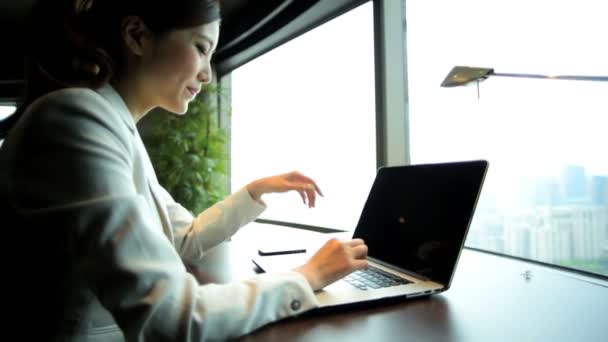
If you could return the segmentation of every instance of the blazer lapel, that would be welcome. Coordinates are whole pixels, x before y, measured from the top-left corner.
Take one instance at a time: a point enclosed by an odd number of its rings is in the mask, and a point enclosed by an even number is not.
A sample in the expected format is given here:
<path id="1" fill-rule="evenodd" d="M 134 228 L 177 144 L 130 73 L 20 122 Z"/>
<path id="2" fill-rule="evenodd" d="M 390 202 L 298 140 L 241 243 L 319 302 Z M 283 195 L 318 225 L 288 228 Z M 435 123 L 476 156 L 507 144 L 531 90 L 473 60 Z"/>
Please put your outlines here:
<path id="1" fill-rule="evenodd" d="M 173 244 L 174 241 L 174 237 L 169 216 L 166 205 L 158 190 L 159 184 L 154 170 L 144 145 L 137 131 L 135 133 L 136 147 L 141 157 L 144 170 L 144 175 L 147 181 L 148 187 L 156 208 L 163 231 Z"/>
<path id="2" fill-rule="evenodd" d="M 152 212 L 157 213 L 157 217 L 153 218 L 154 221 L 159 223 L 165 235 L 173 244 L 174 238 L 171 223 L 166 206 L 158 190 L 159 184 L 152 165 L 144 145 L 138 132 L 135 122 L 124 101 L 111 85 L 106 85 L 97 90 L 101 95 L 105 97 L 120 114 L 125 124 L 133 134 L 134 146 L 135 151 L 133 156 L 134 164 L 133 177 L 137 187 L 141 190 L 140 194 L 144 196 Z"/>

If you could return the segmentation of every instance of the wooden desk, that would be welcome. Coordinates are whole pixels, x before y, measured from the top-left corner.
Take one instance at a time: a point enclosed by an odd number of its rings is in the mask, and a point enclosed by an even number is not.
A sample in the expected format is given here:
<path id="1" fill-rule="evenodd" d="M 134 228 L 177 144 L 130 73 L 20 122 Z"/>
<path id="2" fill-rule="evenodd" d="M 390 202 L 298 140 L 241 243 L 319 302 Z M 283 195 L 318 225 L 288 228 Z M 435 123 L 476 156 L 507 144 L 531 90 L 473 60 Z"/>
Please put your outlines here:
<path id="1" fill-rule="evenodd" d="M 537 265 L 465 249 L 462 254 L 457 272 L 450 289 L 444 293 L 428 298 L 412 300 L 388 305 L 359 308 L 347 311 L 311 314 L 270 324 L 241 339 L 247 341 L 444 341 L 608 341 L 608 284 Z M 253 224 L 244 228 L 229 242 L 224 243 L 209 252 L 205 260 L 195 266 L 193 271 L 202 282 L 225 282 L 250 277 L 256 273 L 250 258 L 256 250 L 256 241 L 272 238 L 280 239 L 305 238 L 306 234 L 317 234 L 284 227 Z M 528 280 L 522 274 L 527 271 L 531 272 Z"/>

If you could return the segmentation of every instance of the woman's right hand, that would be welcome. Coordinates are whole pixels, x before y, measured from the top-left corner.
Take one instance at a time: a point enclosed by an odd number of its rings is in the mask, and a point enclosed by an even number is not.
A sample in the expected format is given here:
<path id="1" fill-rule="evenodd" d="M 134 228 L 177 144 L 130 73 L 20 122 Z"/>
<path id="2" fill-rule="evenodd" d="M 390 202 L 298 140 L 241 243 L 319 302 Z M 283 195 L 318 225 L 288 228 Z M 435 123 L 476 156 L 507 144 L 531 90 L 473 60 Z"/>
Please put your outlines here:
<path id="1" fill-rule="evenodd" d="M 368 268 L 367 255 L 368 248 L 362 239 L 355 239 L 348 241 L 340 241 L 334 238 L 328 241 L 303 265 L 293 270 L 300 273 L 307 279 L 314 291 L 318 290 L 340 279 L 356 270 L 364 269 Z"/>

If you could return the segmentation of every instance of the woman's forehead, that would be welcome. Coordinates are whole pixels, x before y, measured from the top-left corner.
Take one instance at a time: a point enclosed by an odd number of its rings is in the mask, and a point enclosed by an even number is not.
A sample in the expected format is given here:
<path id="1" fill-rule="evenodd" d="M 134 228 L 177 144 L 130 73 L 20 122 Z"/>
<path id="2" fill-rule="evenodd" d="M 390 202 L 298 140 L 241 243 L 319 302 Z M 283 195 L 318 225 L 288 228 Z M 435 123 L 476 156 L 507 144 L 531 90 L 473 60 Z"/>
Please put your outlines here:
<path id="1" fill-rule="evenodd" d="M 219 36 L 219 20 L 210 23 L 204 24 L 190 28 L 189 31 L 196 36 L 209 40 L 212 43 L 216 44 Z"/>

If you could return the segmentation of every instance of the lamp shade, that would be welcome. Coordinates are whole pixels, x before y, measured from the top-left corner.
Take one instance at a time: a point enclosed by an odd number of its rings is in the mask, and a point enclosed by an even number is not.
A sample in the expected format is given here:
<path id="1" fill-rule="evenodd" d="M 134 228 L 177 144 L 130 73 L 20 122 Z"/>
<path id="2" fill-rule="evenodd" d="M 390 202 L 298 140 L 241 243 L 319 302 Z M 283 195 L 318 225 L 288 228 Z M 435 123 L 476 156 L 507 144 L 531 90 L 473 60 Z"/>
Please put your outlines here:
<path id="1" fill-rule="evenodd" d="M 494 74 L 494 70 L 491 68 L 471 67 L 461 66 L 455 66 L 448 74 L 445 78 L 441 84 L 441 87 L 453 87 L 466 85 L 474 81 L 481 81 L 487 79 L 489 76 Z"/>

